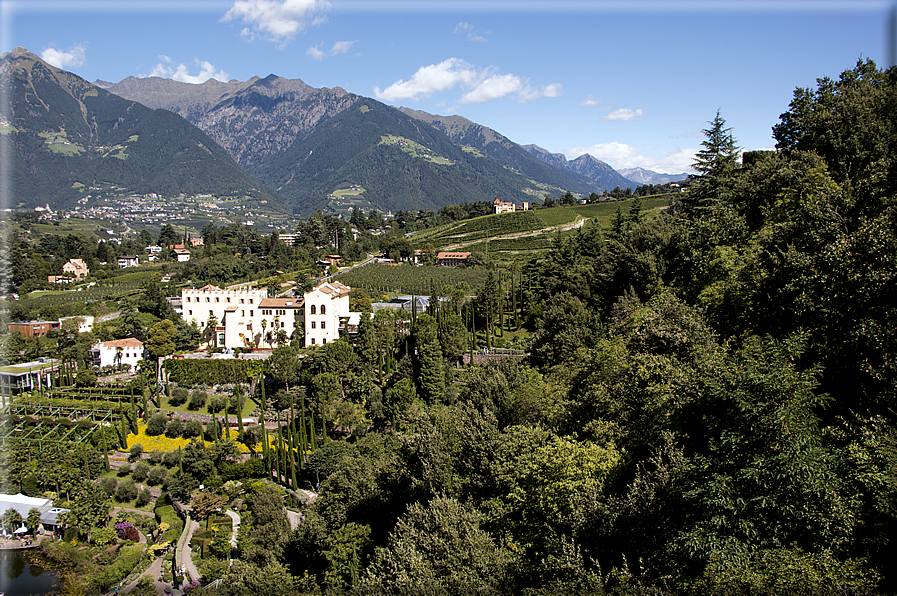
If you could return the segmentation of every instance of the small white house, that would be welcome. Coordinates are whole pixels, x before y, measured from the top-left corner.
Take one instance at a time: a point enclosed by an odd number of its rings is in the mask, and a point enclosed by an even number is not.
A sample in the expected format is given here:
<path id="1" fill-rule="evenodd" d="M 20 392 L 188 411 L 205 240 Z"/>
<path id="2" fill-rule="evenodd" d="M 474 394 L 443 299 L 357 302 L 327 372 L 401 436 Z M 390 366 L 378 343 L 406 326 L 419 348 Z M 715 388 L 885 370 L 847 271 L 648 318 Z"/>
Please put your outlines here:
<path id="1" fill-rule="evenodd" d="M 119 256 L 117 261 L 120 268 L 136 267 L 139 263 L 139 258 L 135 255 L 122 255 L 124 256 Z"/>
<path id="2" fill-rule="evenodd" d="M 132 369 L 136 366 L 137 362 L 143 358 L 143 344 L 139 340 L 132 338 L 102 342 L 98 342 L 90 349 L 94 356 L 94 362 L 101 367 L 122 364 L 129 364 Z"/>

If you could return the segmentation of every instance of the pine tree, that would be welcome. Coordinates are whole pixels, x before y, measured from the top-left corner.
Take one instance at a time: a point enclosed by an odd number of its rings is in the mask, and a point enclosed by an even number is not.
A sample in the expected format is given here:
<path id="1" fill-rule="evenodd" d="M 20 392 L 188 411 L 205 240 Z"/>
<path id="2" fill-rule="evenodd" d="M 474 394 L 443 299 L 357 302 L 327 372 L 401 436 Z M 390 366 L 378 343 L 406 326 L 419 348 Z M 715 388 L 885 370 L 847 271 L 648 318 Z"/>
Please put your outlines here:
<path id="1" fill-rule="evenodd" d="M 714 119 L 709 122 L 710 127 L 701 131 L 706 138 L 702 143 L 703 149 L 696 154 L 693 167 L 699 174 L 680 203 L 683 215 L 690 218 L 697 218 L 702 216 L 721 202 L 726 200 L 730 192 L 735 171 L 738 165 L 739 149 L 729 127 L 725 126 L 726 122 L 718 110 Z"/>

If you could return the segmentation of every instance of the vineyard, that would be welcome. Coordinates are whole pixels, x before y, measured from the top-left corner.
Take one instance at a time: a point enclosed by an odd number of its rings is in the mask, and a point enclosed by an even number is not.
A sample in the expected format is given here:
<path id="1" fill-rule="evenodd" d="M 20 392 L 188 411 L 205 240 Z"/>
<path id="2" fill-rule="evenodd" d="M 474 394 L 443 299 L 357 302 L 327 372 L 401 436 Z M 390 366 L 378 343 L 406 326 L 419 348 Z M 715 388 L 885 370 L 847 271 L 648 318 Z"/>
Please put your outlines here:
<path id="1" fill-rule="evenodd" d="M 603 228 L 609 226 L 611 220 L 615 215 L 618 209 L 625 215 L 628 213 L 632 202 L 630 199 L 625 201 L 615 201 L 573 206 L 571 210 L 583 216 L 594 220 L 602 224 Z M 661 211 L 669 206 L 670 200 L 669 195 L 658 195 L 654 196 L 641 198 L 641 206 L 642 210 L 649 218 L 658 215 Z"/>
<path id="2" fill-rule="evenodd" d="M 459 282 L 467 282 L 474 292 L 484 285 L 488 272 L 485 268 L 461 268 L 428 266 L 371 264 L 339 275 L 337 280 L 353 288 L 362 288 L 373 294 L 380 294 L 384 293 L 430 295 L 432 287 L 439 289 L 449 285 L 453 286 Z"/>

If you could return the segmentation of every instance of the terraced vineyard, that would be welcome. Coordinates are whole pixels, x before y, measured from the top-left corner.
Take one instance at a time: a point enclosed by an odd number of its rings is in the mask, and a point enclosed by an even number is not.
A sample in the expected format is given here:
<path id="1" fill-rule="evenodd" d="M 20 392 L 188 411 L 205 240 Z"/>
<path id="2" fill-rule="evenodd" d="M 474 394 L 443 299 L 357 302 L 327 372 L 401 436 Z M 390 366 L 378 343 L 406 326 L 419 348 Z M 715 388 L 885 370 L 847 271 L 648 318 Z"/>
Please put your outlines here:
<path id="1" fill-rule="evenodd" d="M 362 288 L 372 295 L 378 295 L 387 293 L 429 295 L 432 288 L 440 289 L 446 286 L 454 285 L 461 281 L 468 283 L 473 290 L 477 291 L 485 282 L 488 273 L 486 269 L 478 268 L 464 268 L 404 265 L 371 264 L 339 275 L 337 280 L 353 288 Z"/>
<path id="2" fill-rule="evenodd" d="M 487 254 L 490 260 L 502 262 L 529 260 L 550 249 L 556 237 L 574 233 L 589 220 L 606 229 L 619 208 L 624 215 L 628 213 L 632 200 L 565 207 L 557 207 L 497 215 L 488 215 L 414 233 L 411 241 L 416 249 L 430 244 L 438 250 L 474 252 L 478 251 Z M 641 206 L 647 217 L 655 217 L 669 205 L 669 196 L 662 196 L 641 198 Z"/>
<path id="3" fill-rule="evenodd" d="M 504 261 L 526 260 L 549 248 L 556 235 L 582 226 L 586 219 L 568 207 L 553 208 L 484 216 L 416 233 L 411 240 L 416 248 L 431 244 L 438 250 L 488 253 L 491 260 Z"/>

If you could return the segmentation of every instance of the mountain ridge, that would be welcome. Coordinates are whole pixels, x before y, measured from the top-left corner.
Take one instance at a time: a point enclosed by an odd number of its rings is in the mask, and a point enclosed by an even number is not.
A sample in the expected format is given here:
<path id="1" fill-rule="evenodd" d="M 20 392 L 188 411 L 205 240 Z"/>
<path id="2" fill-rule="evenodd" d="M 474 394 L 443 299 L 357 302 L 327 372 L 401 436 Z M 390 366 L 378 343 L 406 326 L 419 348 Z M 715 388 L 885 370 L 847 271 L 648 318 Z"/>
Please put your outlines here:
<path id="1" fill-rule="evenodd" d="M 111 93 L 70 72 L 52 66 L 24 48 L 18 47 L 0 57 L 0 74 L 9 84 L 11 112 L 3 115 L 11 126 L 1 137 L 11 144 L 13 159 L 12 178 L 16 207 L 26 207 L 51 203 L 63 209 L 86 197 L 91 186 L 100 183 L 113 185 L 140 194 L 156 193 L 170 196 L 211 192 L 217 194 L 255 194 L 267 200 L 277 200 L 264 187 L 246 173 L 225 151 L 200 129 L 170 111 L 153 109 Z"/>

